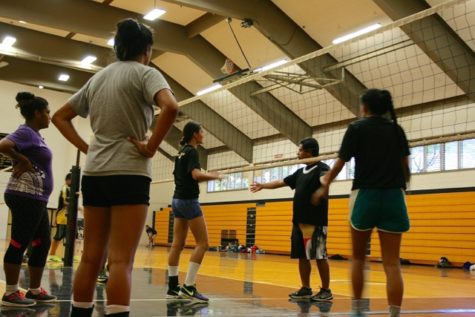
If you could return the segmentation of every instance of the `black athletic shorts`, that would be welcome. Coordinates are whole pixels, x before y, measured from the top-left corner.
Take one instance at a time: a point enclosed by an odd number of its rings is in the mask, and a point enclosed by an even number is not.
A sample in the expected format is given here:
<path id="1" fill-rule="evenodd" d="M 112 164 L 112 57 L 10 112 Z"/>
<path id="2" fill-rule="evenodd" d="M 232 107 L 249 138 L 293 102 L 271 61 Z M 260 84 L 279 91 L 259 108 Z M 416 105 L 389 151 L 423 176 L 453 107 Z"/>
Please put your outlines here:
<path id="1" fill-rule="evenodd" d="M 59 241 L 60 241 L 66 238 L 67 229 L 67 225 L 62 224 L 58 224 L 56 228 L 56 232 L 54 237 L 53 238 L 54 240 Z"/>
<path id="2" fill-rule="evenodd" d="M 123 175 L 101 176 L 82 176 L 81 188 L 83 196 L 83 206 L 100 207 L 108 207 L 120 205 L 137 205 L 144 204 L 149 205 L 149 196 L 151 179 L 148 177 L 136 175 Z"/>

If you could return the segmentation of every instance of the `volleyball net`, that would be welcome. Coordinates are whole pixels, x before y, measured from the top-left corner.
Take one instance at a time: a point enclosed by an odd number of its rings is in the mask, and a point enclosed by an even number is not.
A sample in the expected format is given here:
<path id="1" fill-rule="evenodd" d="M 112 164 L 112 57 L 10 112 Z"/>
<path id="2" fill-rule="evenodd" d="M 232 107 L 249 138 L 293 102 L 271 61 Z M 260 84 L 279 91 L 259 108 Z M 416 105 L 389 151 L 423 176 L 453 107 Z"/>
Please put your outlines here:
<path id="1" fill-rule="evenodd" d="M 236 73 L 215 83 L 216 90 L 181 101 L 179 105 L 193 110 L 194 117 L 183 117 L 174 125 L 181 130 L 190 119 L 208 118 L 210 109 L 217 115 L 214 120 L 202 121 L 206 139 L 201 150 L 206 156 L 206 169 L 227 172 L 227 179 L 209 183 L 208 191 L 233 190 L 247 188 L 252 181 L 269 181 L 284 177 L 294 171 L 302 162 L 296 160 L 298 142 L 303 138 L 313 136 L 319 141 L 321 155 L 316 160 L 324 160 L 331 165 L 349 123 L 359 116 L 359 95 L 367 88 L 388 89 L 392 95 L 399 123 L 405 130 L 411 145 L 411 171 L 415 173 L 475 167 L 475 17 L 475 1 L 454 0 L 435 5 L 428 9 L 381 27 L 369 33 L 342 43 L 323 48 L 293 60 L 280 60 L 273 66 Z M 153 164 L 153 182 L 171 181 L 173 167 L 172 157 L 177 152 L 176 145 L 164 143 Z M 338 179 L 350 179 L 353 175 L 354 164 L 350 161 Z"/>

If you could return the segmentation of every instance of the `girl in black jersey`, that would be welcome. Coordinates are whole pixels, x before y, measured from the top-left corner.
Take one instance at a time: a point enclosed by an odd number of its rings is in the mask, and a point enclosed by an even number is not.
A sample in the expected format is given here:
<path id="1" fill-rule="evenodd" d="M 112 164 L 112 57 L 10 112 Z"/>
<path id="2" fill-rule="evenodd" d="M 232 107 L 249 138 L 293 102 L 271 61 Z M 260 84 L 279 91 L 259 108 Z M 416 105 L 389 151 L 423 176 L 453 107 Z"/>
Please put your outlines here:
<path id="1" fill-rule="evenodd" d="M 208 234 L 205 220 L 198 201 L 199 191 L 199 182 L 220 179 L 221 175 L 215 172 L 205 173 L 201 171 L 197 147 L 198 145 L 203 143 L 203 131 L 198 123 L 191 121 L 185 125 L 183 132 L 183 138 L 180 143 L 182 146 L 175 161 L 174 175 L 175 185 L 175 190 L 172 203 L 172 209 L 174 217 L 174 221 L 173 242 L 170 250 L 168 262 L 169 288 L 167 294 L 167 298 L 176 298 L 183 297 L 192 298 L 199 301 L 207 302 L 208 298 L 199 293 L 195 286 L 197 273 L 205 253 L 208 248 Z M 178 281 L 178 268 L 180 255 L 185 245 L 188 229 L 190 229 L 195 239 L 196 245 L 191 256 L 185 282 L 180 288 Z"/>
<path id="2" fill-rule="evenodd" d="M 408 157 L 410 153 L 407 140 L 403 129 L 398 125 L 390 93 L 386 90 L 370 89 L 361 96 L 361 106 L 362 118 L 350 124 L 343 139 L 338 158 L 329 173 L 322 177 L 322 187 L 314 193 L 315 200 L 327 196 L 330 184 L 342 169 L 346 161 L 355 158 L 355 177 L 353 183 L 351 198 L 350 217 L 353 250 L 352 279 L 354 302 L 354 316 L 363 316 L 364 312 L 362 308 L 362 295 L 364 283 L 364 271 L 366 248 L 374 226 L 378 229 L 381 245 L 383 264 L 387 279 L 387 293 L 390 312 L 391 317 L 399 316 L 403 295 L 403 282 L 400 267 L 400 249 L 402 233 L 409 230 L 409 223 L 404 194 L 406 183 L 409 179 Z M 386 118 L 388 114 L 390 119 Z"/>

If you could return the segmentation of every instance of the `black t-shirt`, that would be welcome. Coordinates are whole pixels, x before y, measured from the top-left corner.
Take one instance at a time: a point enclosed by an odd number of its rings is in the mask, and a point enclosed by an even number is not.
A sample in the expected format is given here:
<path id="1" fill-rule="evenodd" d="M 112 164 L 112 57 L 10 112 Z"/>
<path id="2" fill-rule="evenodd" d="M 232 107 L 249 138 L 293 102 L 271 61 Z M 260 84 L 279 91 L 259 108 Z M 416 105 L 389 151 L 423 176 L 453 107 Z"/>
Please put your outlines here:
<path id="1" fill-rule="evenodd" d="M 356 189 L 363 188 L 367 189 L 384 188 L 406 188 L 406 184 L 403 171 L 402 158 L 410 154 L 408 143 L 404 130 L 398 125 L 382 117 L 373 116 L 371 117 L 363 118 L 351 123 L 345 133 L 339 153 L 339 157 L 348 162 L 353 156 L 355 159 L 355 177 L 353 183 L 352 189 Z"/>
<path id="2" fill-rule="evenodd" d="M 311 205 L 311 195 L 321 186 L 320 177 L 323 175 L 329 170 L 329 166 L 322 162 L 319 162 L 299 169 L 293 174 L 286 177 L 284 181 L 288 186 L 295 190 L 293 201 L 293 215 L 292 222 L 296 224 L 300 223 L 305 224 L 309 224 L 319 226 L 328 226 L 328 200 L 326 199 L 322 200 L 317 206 Z"/>
<path id="3" fill-rule="evenodd" d="M 181 199 L 194 199 L 198 198 L 199 194 L 199 186 L 197 181 L 192 178 L 192 171 L 195 169 L 200 169 L 199 159 L 197 150 L 193 146 L 185 145 L 179 152 L 177 157 L 175 160 L 174 174 L 175 186 L 174 198 Z"/>

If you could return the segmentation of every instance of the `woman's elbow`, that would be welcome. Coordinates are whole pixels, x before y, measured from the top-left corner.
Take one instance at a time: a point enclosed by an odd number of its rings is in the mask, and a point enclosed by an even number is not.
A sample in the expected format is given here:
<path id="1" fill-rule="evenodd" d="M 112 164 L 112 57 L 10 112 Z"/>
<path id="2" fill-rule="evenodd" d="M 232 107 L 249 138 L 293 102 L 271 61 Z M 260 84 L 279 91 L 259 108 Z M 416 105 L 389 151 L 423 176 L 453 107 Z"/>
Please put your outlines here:
<path id="1" fill-rule="evenodd" d="M 54 113 L 51 119 L 51 121 L 57 128 L 58 124 L 62 121 L 62 119 L 58 113 L 57 111 L 56 113 Z"/>
<path id="2" fill-rule="evenodd" d="M 169 112 L 171 116 L 172 115 L 176 116 L 178 113 L 178 108 L 179 108 L 177 103 L 175 102 L 169 102 L 164 106 L 163 110 Z"/>

